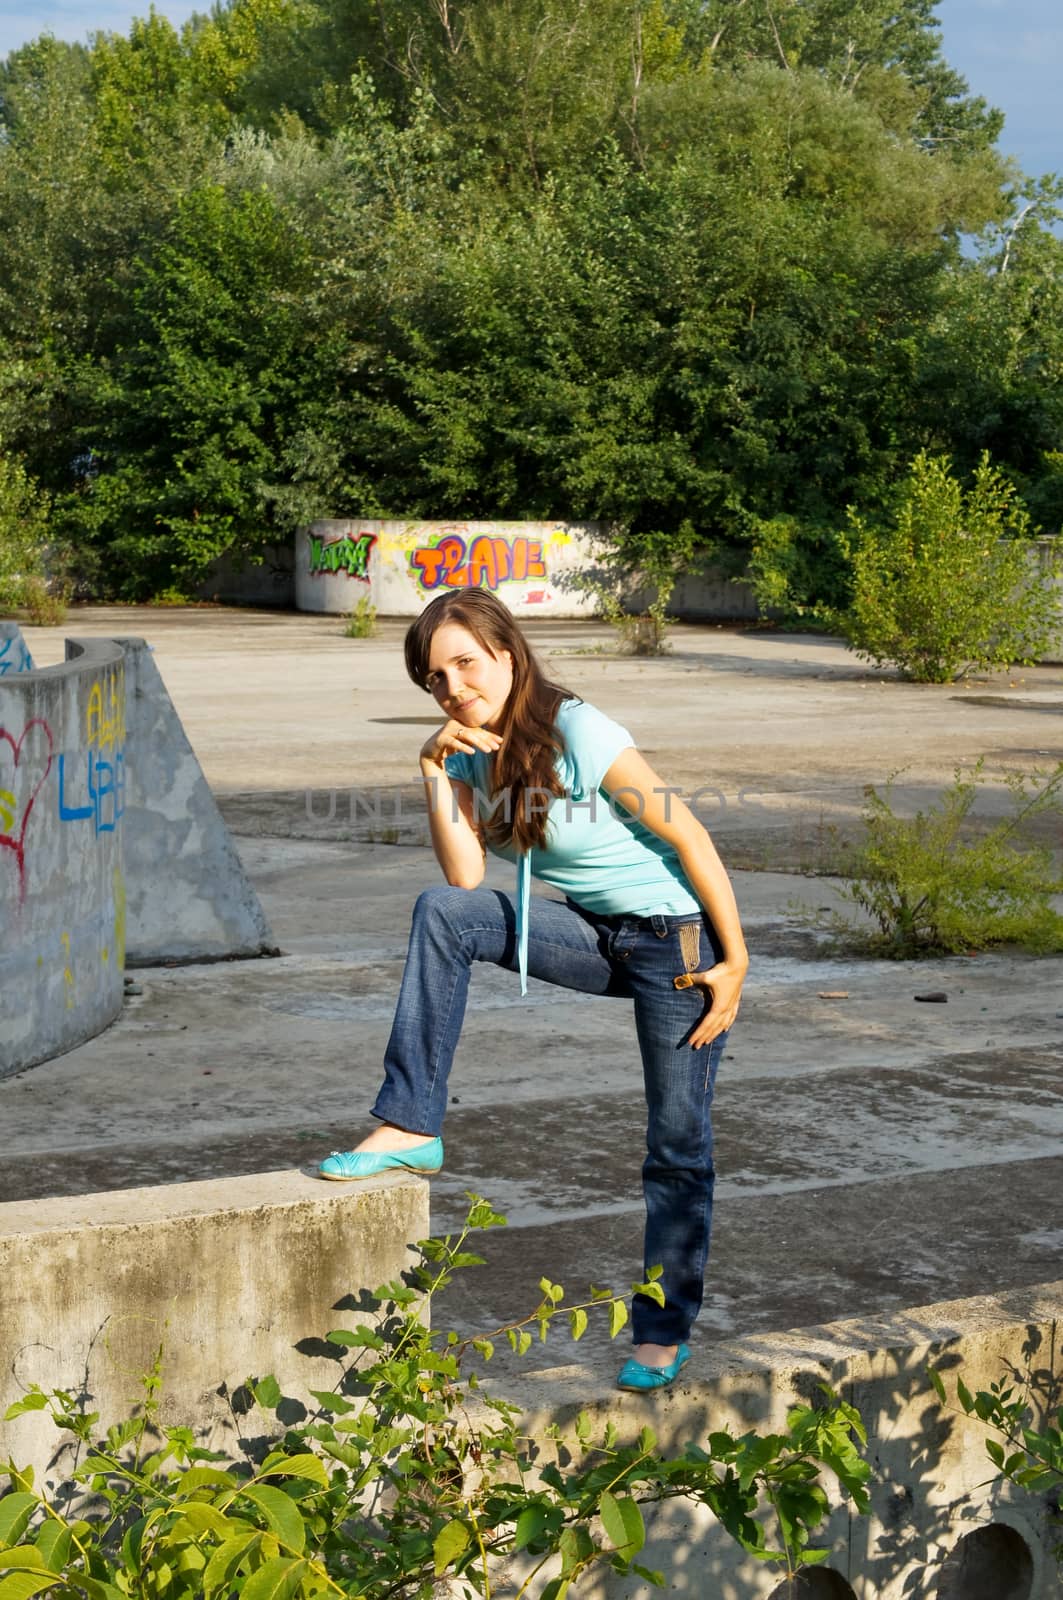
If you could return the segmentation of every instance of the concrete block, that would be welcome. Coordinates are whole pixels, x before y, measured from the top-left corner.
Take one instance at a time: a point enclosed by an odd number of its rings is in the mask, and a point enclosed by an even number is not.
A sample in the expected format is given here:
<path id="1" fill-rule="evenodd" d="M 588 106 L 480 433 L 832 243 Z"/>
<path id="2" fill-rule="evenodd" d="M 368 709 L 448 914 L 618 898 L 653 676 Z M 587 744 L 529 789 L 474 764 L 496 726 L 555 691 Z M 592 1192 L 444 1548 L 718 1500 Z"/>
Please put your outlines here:
<path id="1" fill-rule="evenodd" d="M 333 1384 L 335 1365 L 314 1353 L 313 1341 L 359 1314 L 345 1309 L 363 1290 L 400 1275 L 409 1262 L 407 1245 L 428 1233 L 428 1185 L 405 1175 L 338 1190 L 298 1171 L 0 1206 L 0 1413 L 31 1382 L 70 1388 L 108 1423 L 125 1415 L 138 1398 L 138 1381 L 163 1346 L 163 1421 L 192 1425 L 212 1447 L 240 1452 L 227 1397 L 247 1378 L 275 1373 L 287 1395 Z M 1058 1404 L 1063 1282 L 726 1343 L 697 1354 L 695 1375 L 652 1397 L 618 1393 L 612 1386 L 615 1359 L 546 1364 L 547 1350 L 517 1369 L 488 1370 L 489 1389 L 520 1406 L 543 1463 L 553 1457 L 552 1426 L 568 1429 L 581 1409 L 590 1412 L 593 1433 L 612 1421 L 624 1441 L 649 1424 L 666 1455 L 718 1429 L 780 1431 L 795 1400 L 814 1401 L 824 1382 L 858 1407 L 869 1432 L 871 1516 L 858 1518 L 827 1481 L 834 1509 L 819 1541 L 830 1549 L 828 1562 L 797 1594 L 804 1600 L 912 1600 L 1048 1600 L 1059 1593 L 1052 1548 L 1059 1532 L 1046 1500 L 997 1484 L 985 1453 L 985 1431 L 956 1408 L 940 1408 L 925 1373 L 932 1363 L 978 1390 L 1010 1371 L 1045 1411 Z M 665 1572 L 668 1592 L 698 1600 L 790 1600 L 776 1570 L 745 1557 L 706 1510 L 677 1500 L 648 1508 L 645 1564 Z M 52 1427 L 35 1412 L 0 1425 L 0 1451 L 56 1480 L 70 1467 Z M 581 1587 L 593 1600 L 647 1600 L 646 1584 L 601 1569 Z M 243 1419 L 242 1434 L 256 1437 L 272 1419 Z M 509 1594 L 514 1572 L 497 1575 L 496 1593 Z"/>
<path id="2" fill-rule="evenodd" d="M 126 961 L 131 965 L 148 965 L 170 960 L 187 961 L 275 953 L 275 942 L 268 923 L 147 644 L 141 639 L 121 639 L 127 684 L 128 754 L 123 848 L 127 889 Z"/>
<path id="3" fill-rule="evenodd" d="M 351 1186 L 329 1185 L 299 1170 L 0 1206 L 0 1415 L 31 1383 L 71 1389 L 107 1425 L 121 1419 L 142 1396 L 139 1383 L 162 1347 L 162 1421 L 193 1426 L 212 1447 L 240 1452 L 226 1395 L 248 1378 L 275 1374 L 287 1394 L 336 1382 L 335 1362 L 298 1353 L 300 1341 L 317 1340 L 355 1314 L 338 1308 L 347 1298 L 399 1276 L 410 1264 L 409 1244 L 428 1235 L 428 1184 L 400 1175 Z M 0 1453 L 56 1482 L 70 1467 L 70 1452 L 49 1420 L 37 1411 L 0 1424 Z M 245 1419 L 243 1432 L 255 1432 L 255 1419 Z"/>
<path id="4" fill-rule="evenodd" d="M 125 899 L 120 832 L 124 791 L 125 689 L 123 657 L 119 646 L 100 640 L 71 641 L 66 662 L 38 672 L 24 670 L 0 680 L 0 1077 L 58 1055 L 100 1032 L 117 1015 L 122 1003 L 125 926 Z"/>
<path id="5" fill-rule="evenodd" d="M 666 1454 L 717 1429 L 781 1431 L 792 1404 L 813 1401 L 824 1382 L 859 1409 L 868 1430 L 872 1511 L 866 1519 L 853 1514 L 836 1487 L 829 1491 L 835 1508 L 818 1542 L 832 1547 L 829 1561 L 792 1600 L 909 1600 L 917 1594 L 948 1600 L 1049 1600 L 1059 1594 L 1059 1574 L 1052 1550 L 1060 1530 L 1045 1499 L 997 1483 L 985 1450 L 986 1430 L 955 1407 L 941 1411 L 926 1375 L 930 1364 L 943 1368 L 951 1390 L 958 1374 L 973 1392 L 1011 1372 L 1045 1414 L 1058 1407 L 1063 1368 L 1058 1336 L 1063 1317 L 1063 1281 L 1023 1290 L 728 1342 L 697 1356 L 698 1378 L 683 1378 L 667 1391 L 646 1397 L 615 1392 L 584 1365 L 543 1366 L 508 1384 L 504 1393 L 523 1408 L 529 1433 L 544 1441 L 552 1423 L 568 1429 L 581 1409 L 591 1413 L 593 1433 L 612 1420 L 622 1440 L 631 1440 L 648 1424 Z M 706 1510 L 674 1500 L 646 1510 L 648 1544 L 640 1561 L 666 1572 L 669 1593 L 720 1600 L 790 1600 L 777 1572 L 745 1556 Z M 583 1583 L 593 1600 L 648 1600 L 644 1583 L 604 1571 Z"/>

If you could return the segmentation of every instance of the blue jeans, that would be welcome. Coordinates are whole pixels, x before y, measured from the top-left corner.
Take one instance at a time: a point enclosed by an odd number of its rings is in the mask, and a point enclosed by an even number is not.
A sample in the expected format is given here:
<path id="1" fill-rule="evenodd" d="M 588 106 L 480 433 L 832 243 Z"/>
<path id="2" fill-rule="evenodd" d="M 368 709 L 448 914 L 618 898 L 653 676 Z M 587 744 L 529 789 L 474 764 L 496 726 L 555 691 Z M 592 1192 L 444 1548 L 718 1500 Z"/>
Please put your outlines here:
<path id="1" fill-rule="evenodd" d="M 711 1227 L 714 1179 L 711 1107 L 716 1072 L 727 1034 L 695 1050 L 685 1041 L 704 1013 L 704 991 L 696 986 L 676 991 L 672 979 L 683 971 L 707 969 L 723 956 L 715 931 L 706 916 L 602 917 L 576 905 L 535 896 L 529 907 L 529 973 L 540 979 L 589 994 L 633 998 L 649 1116 L 643 1182 L 646 1211 L 644 1266 L 663 1266 L 664 1307 L 645 1296 L 635 1296 L 632 1312 L 633 1341 L 672 1344 L 687 1337 L 701 1306 Z M 488 962 L 516 971 L 518 955 L 513 897 L 493 890 L 440 886 L 423 891 L 416 903 L 398 1006 L 385 1058 L 386 1079 L 373 1108 L 374 1116 L 404 1129 L 432 1136 L 441 1133 L 447 1101 L 448 1080 L 464 1017 L 472 962 Z"/>

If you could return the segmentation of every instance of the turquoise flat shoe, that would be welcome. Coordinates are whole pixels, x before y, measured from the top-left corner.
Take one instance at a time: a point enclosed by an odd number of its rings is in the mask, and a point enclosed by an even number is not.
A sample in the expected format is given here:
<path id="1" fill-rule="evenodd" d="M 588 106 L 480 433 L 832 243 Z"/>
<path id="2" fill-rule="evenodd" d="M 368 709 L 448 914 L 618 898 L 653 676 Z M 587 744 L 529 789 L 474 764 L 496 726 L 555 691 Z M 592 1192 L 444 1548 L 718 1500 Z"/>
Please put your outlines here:
<path id="1" fill-rule="evenodd" d="M 368 1179 L 390 1171 L 409 1171 L 422 1174 L 439 1172 L 443 1163 L 443 1146 L 441 1138 L 434 1136 L 421 1145 L 393 1151 L 377 1150 L 334 1152 L 321 1163 L 318 1170 L 320 1176 L 327 1179 L 341 1181 Z"/>
<path id="2" fill-rule="evenodd" d="M 630 1357 L 621 1369 L 617 1379 L 617 1385 L 620 1389 L 641 1392 L 646 1392 L 666 1387 L 673 1382 L 690 1357 L 689 1347 L 681 1342 L 678 1346 L 677 1353 L 672 1363 L 662 1367 L 644 1365 Z"/>

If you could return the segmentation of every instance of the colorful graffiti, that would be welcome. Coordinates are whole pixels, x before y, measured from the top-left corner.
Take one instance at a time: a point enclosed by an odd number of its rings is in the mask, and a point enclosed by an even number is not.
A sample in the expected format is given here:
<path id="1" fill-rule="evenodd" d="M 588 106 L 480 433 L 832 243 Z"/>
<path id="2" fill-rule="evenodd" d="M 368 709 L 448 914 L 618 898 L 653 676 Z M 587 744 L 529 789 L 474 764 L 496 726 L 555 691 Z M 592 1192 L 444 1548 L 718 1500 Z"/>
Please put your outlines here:
<path id="1" fill-rule="evenodd" d="M 521 582 L 547 576 L 541 541 L 518 535 L 512 537 L 479 535 L 468 544 L 458 534 L 446 534 L 434 545 L 415 548 L 410 555 L 411 565 L 424 589 L 431 590 L 441 586 L 497 589 L 503 582 Z"/>
<path id="2" fill-rule="evenodd" d="M 363 532 L 353 539 L 348 535 L 326 542 L 323 538 L 311 533 L 309 537 L 309 571 L 312 576 L 327 574 L 342 574 L 365 582 L 369 581 L 368 563 L 372 551 L 377 541 L 377 535 Z"/>
<path id="3" fill-rule="evenodd" d="M 0 639 L 0 677 L 33 670 L 32 657 L 22 638 L 12 638 Z"/>
<path id="4" fill-rule="evenodd" d="M 5 727 L 0 727 L 0 744 L 5 743 L 10 747 L 12 758 L 12 788 L 0 788 L 0 848 L 14 853 L 18 876 L 18 896 L 20 905 L 25 902 L 26 885 L 25 836 L 36 799 L 50 772 L 53 760 L 54 740 L 48 723 L 43 718 L 32 718 L 25 726 L 17 740 Z M 34 728 L 39 728 L 47 744 L 47 753 L 40 773 L 20 811 L 15 788 L 24 753 L 31 759 L 31 752 L 25 751 L 26 741 Z M 35 754 L 39 762 L 43 753 L 38 740 L 33 740 Z"/>
<path id="5" fill-rule="evenodd" d="M 86 713 L 86 749 L 83 754 L 85 767 L 83 778 L 74 778 L 68 799 L 66 755 L 61 753 L 58 759 L 59 818 L 64 822 L 92 820 L 96 835 L 114 831 L 124 811 L 125 771 L 124 761 L 125 723 L 124 667 L 120 667 L 102 683 L 98 681 L 91 686 Z"/>

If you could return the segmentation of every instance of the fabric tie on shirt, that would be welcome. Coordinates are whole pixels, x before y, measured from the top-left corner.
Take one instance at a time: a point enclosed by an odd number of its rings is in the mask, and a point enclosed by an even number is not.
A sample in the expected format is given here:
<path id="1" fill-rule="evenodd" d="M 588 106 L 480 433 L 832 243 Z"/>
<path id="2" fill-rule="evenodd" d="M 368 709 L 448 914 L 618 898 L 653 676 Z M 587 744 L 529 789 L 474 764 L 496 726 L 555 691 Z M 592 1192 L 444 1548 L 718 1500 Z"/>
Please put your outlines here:
<path id="1" fill-rule="evenodd" d="M 531 852 L 525 851 L 518 857 L 516 913 L 518 944 L 518 968 L 520 976 L 520 987 L 522 996 L 527 994 L 529 903 L 531 888 Z"/>

